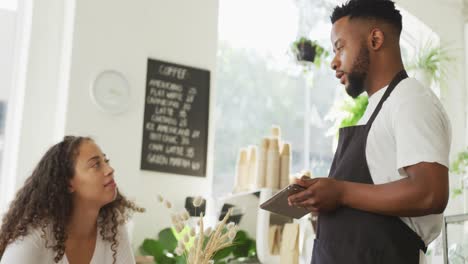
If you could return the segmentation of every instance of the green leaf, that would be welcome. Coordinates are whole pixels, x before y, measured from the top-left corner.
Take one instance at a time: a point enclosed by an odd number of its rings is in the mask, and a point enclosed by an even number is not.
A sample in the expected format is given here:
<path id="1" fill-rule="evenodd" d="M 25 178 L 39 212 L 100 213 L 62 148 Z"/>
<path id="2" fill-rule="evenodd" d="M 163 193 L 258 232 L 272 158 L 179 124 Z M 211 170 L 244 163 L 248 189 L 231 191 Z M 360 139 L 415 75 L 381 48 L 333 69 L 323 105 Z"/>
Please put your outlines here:
<path id="1" fill-rule="evenodd" d="M 213 260 L 218 261 L 216 260 L 221 260 L 229 256 L 230 256 L 233 251 L 233 247 L 235 246 L 230 246 L 216 252 L 214 256 L 213 255 Z"/>
<path id="2" fill-rule="evenodd" d="M 454 198 L 462 194 L 463 192 L 463 190 L 459 188 L 455 188 L 457 189 L 453 189 L 452 192 L 452 198 Z"/>
<path id="3" fill-rule="evenodd" d="M 248 240 L 248 237 L 246 232 L 242 230 L 241 230 L 239 231 L 238 231 L 234 240 L 234 243 L 240 243 Z"/>
<path id="4" fill-rule="evenodd" d="M 164 250 L 165 248 L 162 244 L 162 243 L 153 239 L 145 239 L 141 247 L 141 250 L 152 256 L 157 260 L 158 260 L 165 256 L 164 254 Z"/>
<path id="5" fill-rule="evenodd" d="M 249 253 L 249 244 L 247 243 L 242 243 L 244 244 L 240 244 L 236 245 L 233 251 L 233 255 L 237 258 L 244 257 L 248 257 Z"/>
<path id="6" fill-rule="evenodd" d="M 256 241 L 254 240 L 250 240 L 248 254 L 249 257 L 255 256 L 257 255 L 256 246 Z"/>
<path id="7" fill-rule="evenodd" d="M 189 234 L 191 229 L 189 226 L 185 226 L 183 230 L 179 233 L 178 234 L 174 227 L 171 229 L 173 234 L 177 241 L 182 240 L 184 239 L 185 234 Z M 194 237 L 191 237 L 188 243 L 185 243 L 186 248 L 189 249 L 193 246 L 194 241 Z"/>
<path id="8" fill-rule="evenodd" d="M 251 242 L 252 240 L 248 238 L 247 233 L 244 231 L 238 231 L 234 240 L 233 243 L 234 248 L 233 249 L 233 255 L 237 258 L 244 257 L 248 257 L 249 255 L 249 251 L 251 247 Z"/>
<path id="9" fill-rule="evenodd" d="M 143 249 L 143 243 L 138 249 L 140 255 L 151 255 L 151 254 Z"/>
<path id="10" fill-rule="evenodd" d="M 186 264 L 187 262 L 186 258 L 184 257 L 186 256 L 176 256 L 175 259 L 175 263 L 178 264 Z"/>
<path id="11" fill-rule="evenodd" d="M 459 153 L 458 152 L 456 160 L 452 162 L 451 167 L 451 172 L 456 173 L 454 174 L 462 175 L 466 173 L 466 170 L 468 166 L 468 151 L 463 151 Z"/>
<path id="12" fill-rule="evenodd" d="M 217 252 L 214 257 L 215 263 L 218 264 L 225 263 L 222 261 L 228 261 L 234 257 L 234 259 L 245 258 L 256 256 L 256 242 L 250 238 L 248 236 L 246 232 L 241 230 L 237 233 L 232 245 Z"/>
<path id="13" fill-rule="evenodd" d="M 176 259 L 174 258 L 169 257 L 165 255 L 164 256 L 160 257 L 162 258 L 156 259 L 156 263 L 159 264 L 176 264 Z"/>
<path id="14" fill-rule="evenodd" d="M 158 235 L 159 240 L 166 250 L 173 252 L 177 246 L 177 240 L 173 233 L 172 229 L 171 228 L 167 228 L 162 230 L 161 230 Z"/>
<path id="15" fill-rule="evenodd" d="M 353 126 L 357 124 L 364 114 L 368 104 L 368 98 L 366 95 L 362 95 L 352 100 L 346 100 L 344 101 L 342 107 L 341 105 L 341 110 L 348 113 L 348 117 L 344 118 L 341 122 L 339 127 L 346 127 Z"/>

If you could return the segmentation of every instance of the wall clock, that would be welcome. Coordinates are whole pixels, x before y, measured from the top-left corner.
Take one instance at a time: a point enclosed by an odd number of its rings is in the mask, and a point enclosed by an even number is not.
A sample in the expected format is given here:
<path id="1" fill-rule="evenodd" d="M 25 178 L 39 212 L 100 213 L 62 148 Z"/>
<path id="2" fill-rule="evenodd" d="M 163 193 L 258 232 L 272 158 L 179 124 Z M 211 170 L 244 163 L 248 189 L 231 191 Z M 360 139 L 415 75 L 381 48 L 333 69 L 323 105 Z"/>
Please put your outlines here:
<path id="1" fill-rule="evenodd" d="M 91 97 L 93 101 L 98 107 L 98 108 L 107 113 L 114 114 L 119 114 L 125 112 L 128 108 L 130 104 L 130 87 L 129 83 L 123 74 L 117 71 L 113 70 L 105 70 L 97 75 L 93 82 L 91 86 Z"/>

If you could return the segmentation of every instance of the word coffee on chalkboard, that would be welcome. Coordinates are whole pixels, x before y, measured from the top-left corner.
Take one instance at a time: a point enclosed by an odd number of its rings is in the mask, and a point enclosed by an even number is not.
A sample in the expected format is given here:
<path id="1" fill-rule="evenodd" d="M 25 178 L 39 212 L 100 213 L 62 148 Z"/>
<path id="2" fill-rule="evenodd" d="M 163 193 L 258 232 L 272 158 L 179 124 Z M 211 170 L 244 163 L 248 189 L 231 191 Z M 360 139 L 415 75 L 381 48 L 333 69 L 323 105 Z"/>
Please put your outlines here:
<path id="1" fill-rule="evenodd" d="M 155 171 L 195 176 L 206 176 L 207 143 L 208 135 L 209 99 L 210 73 L 209 71 L 148 58 L 145 102 L 142 146 L 141 169 Z"/>

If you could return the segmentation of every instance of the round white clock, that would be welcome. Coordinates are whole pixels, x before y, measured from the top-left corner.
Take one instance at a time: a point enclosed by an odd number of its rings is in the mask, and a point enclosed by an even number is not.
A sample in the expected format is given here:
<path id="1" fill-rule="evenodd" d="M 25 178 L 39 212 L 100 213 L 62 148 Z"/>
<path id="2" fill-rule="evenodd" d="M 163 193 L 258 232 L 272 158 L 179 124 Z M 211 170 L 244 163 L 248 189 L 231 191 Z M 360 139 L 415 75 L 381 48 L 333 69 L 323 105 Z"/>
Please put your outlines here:
<path id="1" fill-rule="evenodd" d="M 123 74 L 117 71 L 113 70 L 106 70 L 98 74 L 91 86 L 91 97 L 94 103 L 103 111 L 107 113 L 114 114 L 119 114 L 125 112 L 128 108 L 130 104 L 130 86 L 127 80 Z"/>

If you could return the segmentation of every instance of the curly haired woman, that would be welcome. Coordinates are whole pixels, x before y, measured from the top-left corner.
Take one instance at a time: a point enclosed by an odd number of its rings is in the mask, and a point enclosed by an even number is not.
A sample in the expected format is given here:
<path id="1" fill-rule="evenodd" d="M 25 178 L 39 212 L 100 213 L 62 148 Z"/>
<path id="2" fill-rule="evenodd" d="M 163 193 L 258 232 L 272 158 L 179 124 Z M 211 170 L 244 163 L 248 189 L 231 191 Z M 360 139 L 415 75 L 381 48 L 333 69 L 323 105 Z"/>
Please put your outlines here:
<path id="1" fill-rule="evenodd" d="M 18 192 L 7 213 L 4 217 L 0 232 L 0 264 L 50 263 L 73 264 L 89 263 L 94 264 L 109 263 L 120 264 L 135 263 L 134 258 L 124 223 L 134 211 L 142 212 L 145 210 L 138 207 L 119 193 L 114 178 L 114 171 L 105 155 L 92 139 L 83 137 L 66 136 L 63 141 L 51 147 L 42 158 L 25 184 Z"/>

